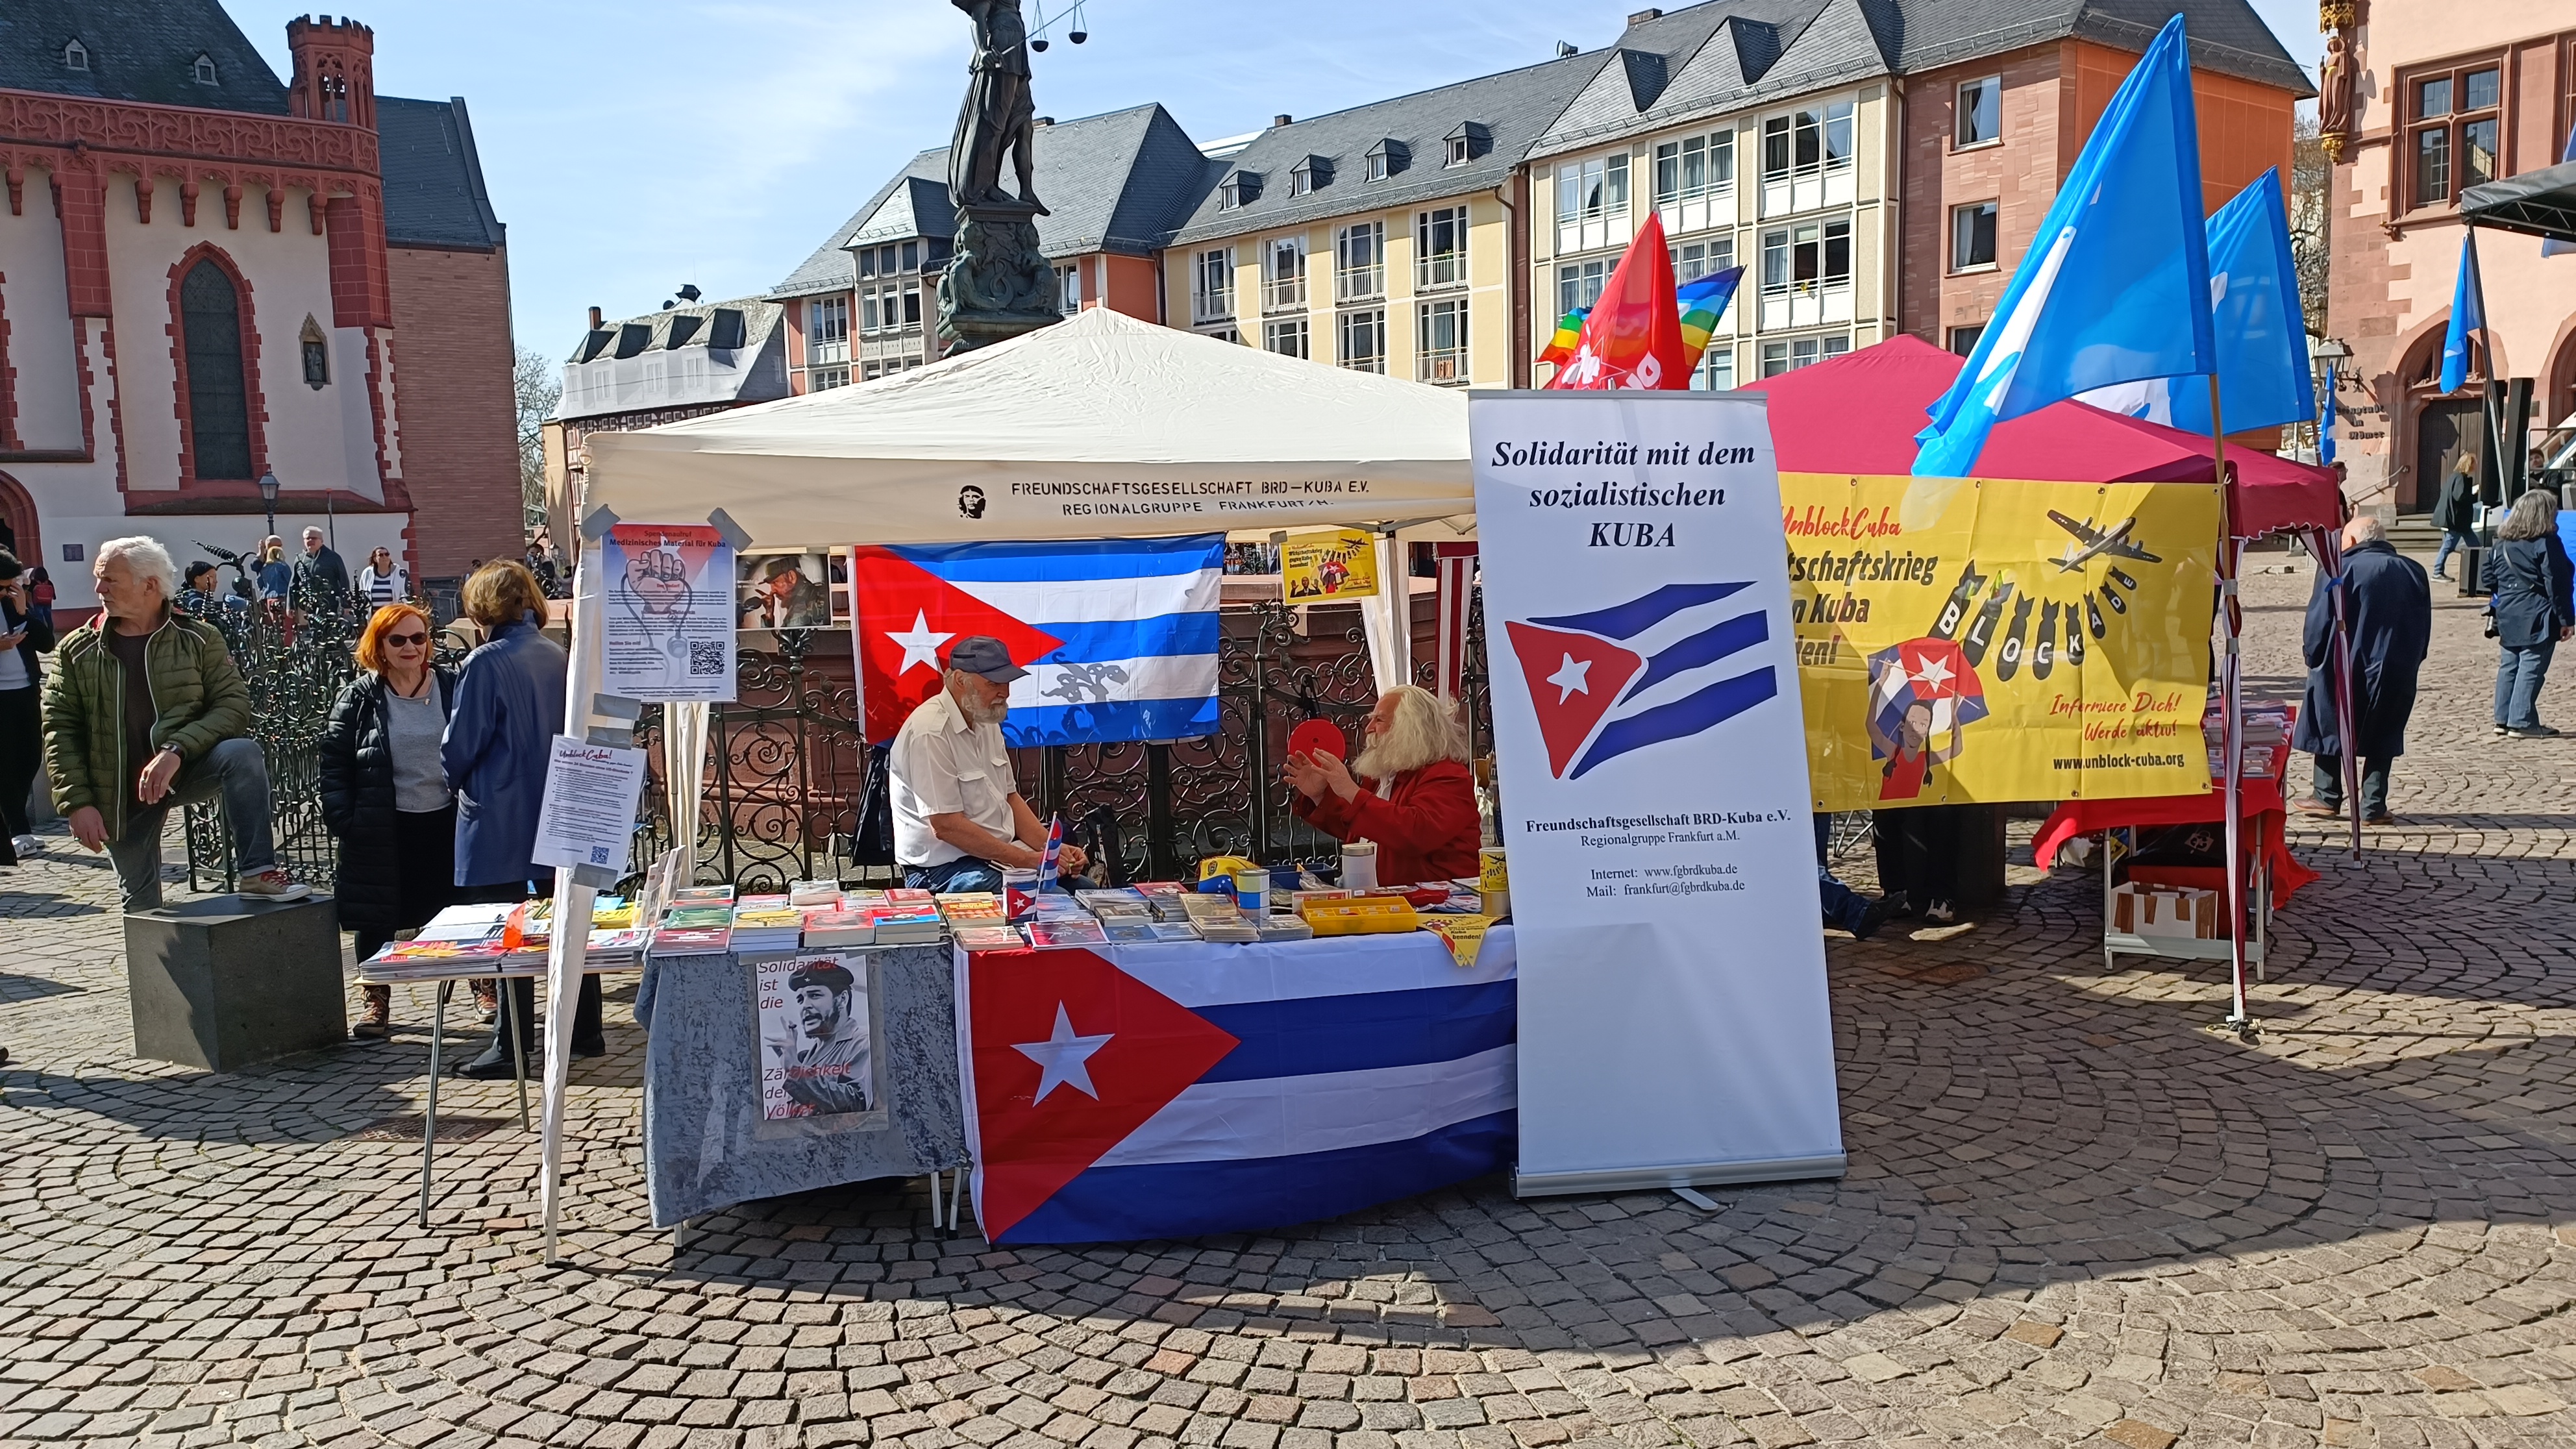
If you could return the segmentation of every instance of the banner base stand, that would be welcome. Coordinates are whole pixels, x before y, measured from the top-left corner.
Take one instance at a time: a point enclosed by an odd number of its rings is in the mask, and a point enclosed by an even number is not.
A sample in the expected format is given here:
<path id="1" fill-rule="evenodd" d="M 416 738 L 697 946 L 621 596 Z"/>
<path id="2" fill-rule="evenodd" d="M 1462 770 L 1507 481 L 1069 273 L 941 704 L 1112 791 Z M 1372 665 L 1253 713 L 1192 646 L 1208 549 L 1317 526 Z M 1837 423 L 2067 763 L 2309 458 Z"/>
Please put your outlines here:
<path id="1" fill-rule="evenodd" d="M 1848 1158 L 1844 1153 L 1759 1161 L 1594 1169 L 1548 1173 L 1514 1172 L 1511 1191 L 1516 1198 L 1668 1189 L 1722 1185 L 1839 1178 L 1847 1172 Z"/>

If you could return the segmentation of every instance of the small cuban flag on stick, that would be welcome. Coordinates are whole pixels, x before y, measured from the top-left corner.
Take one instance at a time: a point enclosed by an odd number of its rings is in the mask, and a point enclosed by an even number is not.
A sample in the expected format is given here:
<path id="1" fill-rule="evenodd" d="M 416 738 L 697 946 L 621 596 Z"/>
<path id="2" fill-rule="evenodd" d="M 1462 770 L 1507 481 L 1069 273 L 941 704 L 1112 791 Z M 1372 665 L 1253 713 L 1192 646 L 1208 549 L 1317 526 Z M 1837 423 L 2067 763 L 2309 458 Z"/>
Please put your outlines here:
<path id="1" fill-rule="evenodd" d="M 1058 871 L 1060 855 L 1064 837 L 1064 825 L 1061 813 L 1052 817 L 1039 871 L 1038 890 L 1042 892 L 1061 890 Z"/>

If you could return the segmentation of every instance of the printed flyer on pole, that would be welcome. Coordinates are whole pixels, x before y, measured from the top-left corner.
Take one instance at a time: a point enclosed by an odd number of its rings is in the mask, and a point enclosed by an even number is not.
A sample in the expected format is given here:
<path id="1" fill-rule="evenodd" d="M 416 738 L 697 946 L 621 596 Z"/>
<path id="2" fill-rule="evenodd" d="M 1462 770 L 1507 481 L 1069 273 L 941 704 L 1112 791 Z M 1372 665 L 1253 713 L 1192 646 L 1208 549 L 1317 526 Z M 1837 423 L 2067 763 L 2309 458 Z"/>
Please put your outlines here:
<path id="1" fill-rule="evenodd" d="M 1553 390 L 1469 395 L 1504 839 L 1508 849 L 1520 972 L 1518 1192 L 1529 1194 L 1839 1175 L 1842 1153 L 1778 482 L 1764 404 L 1757 394 Z"/>
<path id="2" fill-rule="evenodd" d="M 645 702 L 730 702 L 735 698 L 736 636 L 733 612 L 734 550 L 713 525 L 620 524 L 609 528 L 601 561 L 607 584 L 602 633 L 602 684 L 604 693 Z"/>

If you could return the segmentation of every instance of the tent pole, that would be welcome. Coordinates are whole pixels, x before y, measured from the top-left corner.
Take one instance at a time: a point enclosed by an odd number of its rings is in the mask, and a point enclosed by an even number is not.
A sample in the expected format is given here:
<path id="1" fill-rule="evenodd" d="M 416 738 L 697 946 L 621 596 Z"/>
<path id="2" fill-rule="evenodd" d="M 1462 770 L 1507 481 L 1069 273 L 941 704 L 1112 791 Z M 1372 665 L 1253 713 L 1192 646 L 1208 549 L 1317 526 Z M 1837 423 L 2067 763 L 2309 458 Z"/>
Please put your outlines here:
<path id="1" fill-rule="evenodd" d="M 2344 589 L 2347 567 L 2342 556 L 2339 538 L 2330 539 L 2323 530 L 2317 530 L 2320 562 L 2329 556 L 2324 550 L 2331 548 L 2334 562 L 2331 599 L 2333 623 L 2333 663 L 2339 742 L 2342 747 L 2341 764 L 2350 829 L 2350 848 L 2353 859 L 2360 859 L 2362 847 L 2362 805 L 2360 799 L 2361 766 L 2358 756 L 2358 732 L 2354 709 L 2355 690 L 2354 661 L 2347 600 Z"/>
<path id="2" fill-rule="evenodd" d="M 587 959 L 587 943 L 596 889 L 576 882 L 572 869 L 558 867 L 554 873 L 554 912 L 547 971 L 549 1000 L 545 1025 L 541 1129 L 541 1201 L 545 1262 L 562 1262 L 559 1247 L 561 1164 L 572 1032 Z M 576 738 L 586 738 L 592 699 L 601 679 L 598 650 L 603 587 L 594 553 L 577 565 L 571 614 L 563 732 Z"/>
<path id="3" fill-rule="evenodd" d="M 2241 688 L 2237 542 L 2226 469 L 2219 377 L 2213 371 L 2208 377 L 2212 427 L 2214 477 L 2220 492 L 2222 525 L 2218 559 L 2224 650 L 2221 666 L 2222 745 L 2224 754 L 2224 841 L 2231 950 L 2233 1011 L 2225 1024 L 2250 1040 L 2255 1030 L 2247 1007 L 2244 896 L 2241 858 Z"/>

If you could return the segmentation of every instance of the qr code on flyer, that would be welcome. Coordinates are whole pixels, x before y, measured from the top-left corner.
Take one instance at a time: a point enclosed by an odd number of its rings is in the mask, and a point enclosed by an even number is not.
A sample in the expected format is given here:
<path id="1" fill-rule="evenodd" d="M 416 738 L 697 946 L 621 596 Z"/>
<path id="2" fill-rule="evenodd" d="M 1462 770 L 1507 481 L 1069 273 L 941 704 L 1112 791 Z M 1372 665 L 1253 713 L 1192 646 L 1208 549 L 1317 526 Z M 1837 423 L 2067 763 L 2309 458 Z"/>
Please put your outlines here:
<path id="1" fill-rule="evenodd" d="M 724 641 L 690 641 L 689 646 L 688 674 L 693 677 L 721 676 L 724 671 Z"/>

